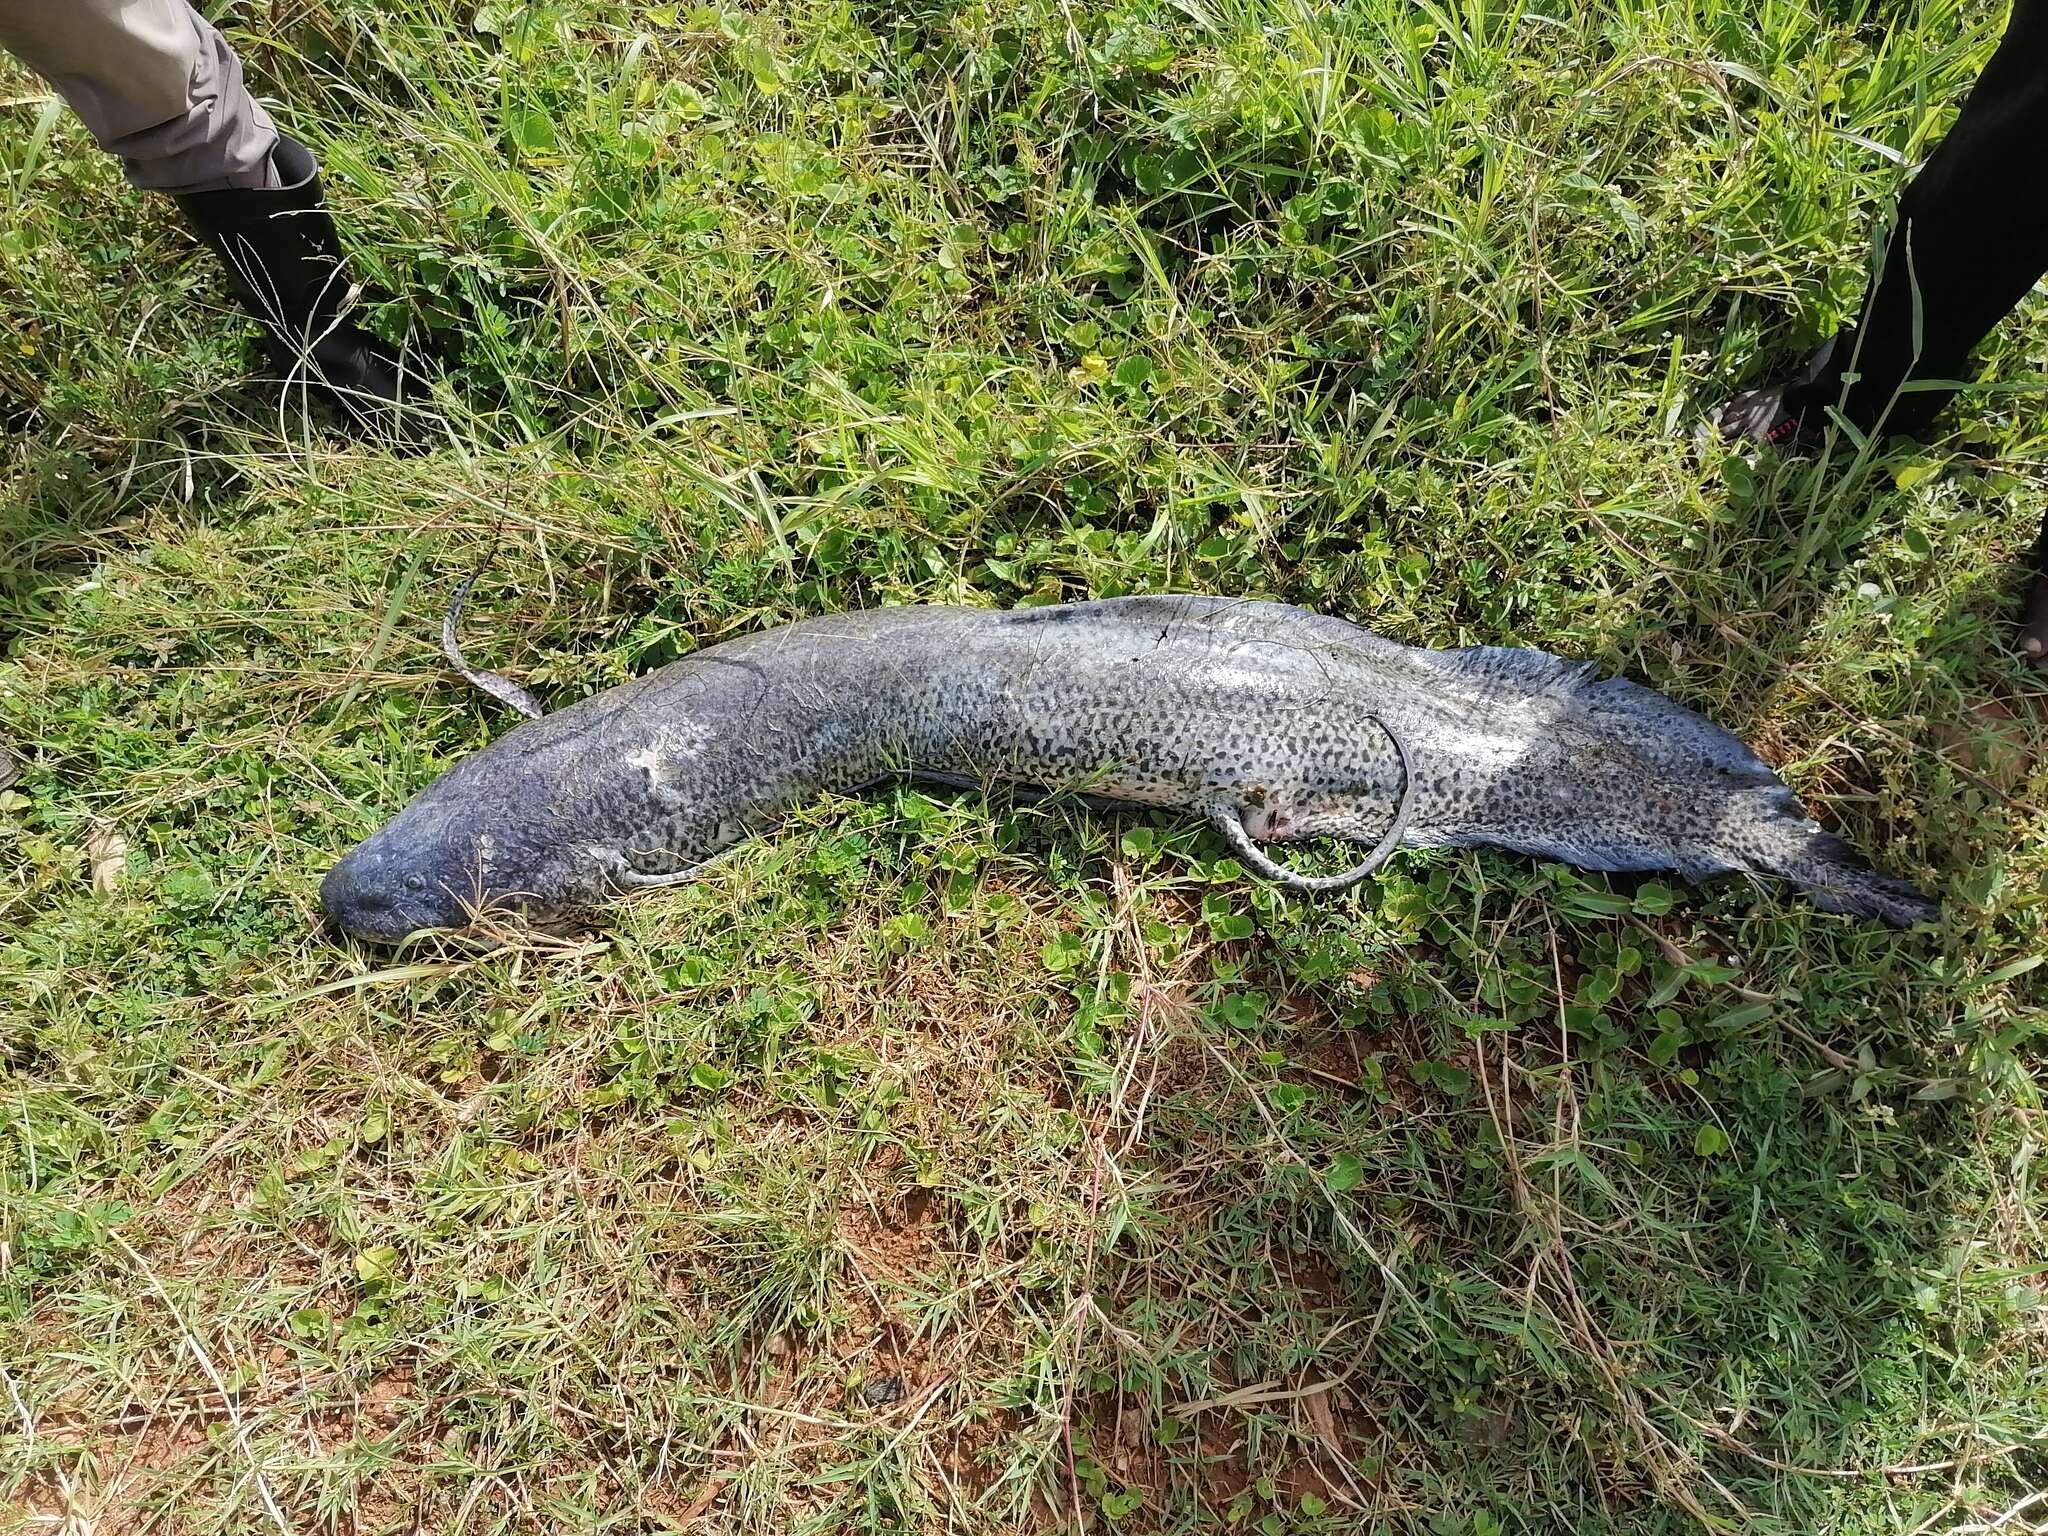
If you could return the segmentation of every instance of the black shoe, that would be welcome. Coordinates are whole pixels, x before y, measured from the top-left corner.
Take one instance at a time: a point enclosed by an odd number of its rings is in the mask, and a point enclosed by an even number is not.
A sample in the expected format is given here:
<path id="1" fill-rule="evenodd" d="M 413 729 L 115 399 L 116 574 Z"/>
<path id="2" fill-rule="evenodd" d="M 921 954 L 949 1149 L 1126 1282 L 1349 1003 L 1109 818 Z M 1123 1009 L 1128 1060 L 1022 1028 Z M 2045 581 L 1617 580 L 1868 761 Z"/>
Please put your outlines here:
<path id="1" fill-rule="evenodd" d="M 400 427 L 406 404 L 425 397 L 423 379 L 378 338 L 348 317 L 356 296 L 310 150 L 281 134 L 271 159 L 283 185 L 269 190 L 228 189 L 180 196 L 174 200 L 198 236 L 221 259 L 238 302 L 264 326 L 271 354 L 289 387 L 307 386 L 341 410 L 355 427 L 388 431 Z"/>
<path id="2" fill-rule="evenodd" d="M 2048 674 L 2048 517 L 2044 517 L 2039 533 L 2025 563 L 2027 577 L 2016 639 L 2020 653 L 2036 668 Z"/>
<path id="3" fill-rule="evenodd" d="M 1795 384 L 1779 383 L 1740 393 L 1710 414 L 1710 420 L 1722 438 L 1732 442 L 1770 446 L 1782 450 L 1808 446 L 1816 435 L 1808 431 L 1809 421 L 1815 414 L 1803 400 Z"/>
<path id="4" fill-rule="evenodd" d="M 1828 423 L 1827 408 L 1840 392 L 1840 376 L 1832 361 L 1846 345 L 1853 348 L 1853 335 L 1844 333 L 1828 341 L 1809 361 L 1802 376 L 1740 393 L 1710 413 L 1707 419 L 1723 439 L 1737 443 L 1770 446 L 1784 451 L 1818 447 Z"/>
<path id="5" fill-rule="evenodd" d="M 2037 669 L 2048 673 L 2048 573 L 2031 577 L 2022 610 L 2017 639 L 2019 652 Z"/>

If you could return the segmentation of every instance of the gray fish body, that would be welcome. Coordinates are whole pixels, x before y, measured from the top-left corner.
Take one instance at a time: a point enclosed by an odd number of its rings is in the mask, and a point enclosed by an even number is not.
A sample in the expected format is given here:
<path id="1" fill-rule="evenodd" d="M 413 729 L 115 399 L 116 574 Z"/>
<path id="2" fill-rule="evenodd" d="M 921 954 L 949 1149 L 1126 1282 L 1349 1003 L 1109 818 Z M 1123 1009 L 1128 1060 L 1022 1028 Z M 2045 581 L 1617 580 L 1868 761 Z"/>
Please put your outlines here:
<path id="1" fill-rule="evenodd" d="M 523 725 L 446 773 L 329 874 L 321 901 L 346 930 L 373 940 L 462 923 L 472 908 L 512 904 L 541 915 L 675 879 L 817 796 L 903 775 L 952 782 L 1009 782 L 1209 815 L 1260 865 L 1252 844 L 1326 835 L 1372 844 L 1407 802 L 1399 840 L 1410 847 L 1492 845 L 1599 869 L 1777 873 L 1808 887 L 1819 905 L 1903 924 L 1935 916 L 1936 907 L 1912 887 L 1868 872 L 1843 843 L 1807 820 L 1788 789 L 1734 737 L 1651 690 L 1536 651 L 1482 648 L 1442 652 L 1405 647 L 1343 621 L 1272 603 L 1178 596 L 1128 598 L 1008 612 L 924 607 L 887 608 L 807 621 L 713 646 L 657 672 Z"/>

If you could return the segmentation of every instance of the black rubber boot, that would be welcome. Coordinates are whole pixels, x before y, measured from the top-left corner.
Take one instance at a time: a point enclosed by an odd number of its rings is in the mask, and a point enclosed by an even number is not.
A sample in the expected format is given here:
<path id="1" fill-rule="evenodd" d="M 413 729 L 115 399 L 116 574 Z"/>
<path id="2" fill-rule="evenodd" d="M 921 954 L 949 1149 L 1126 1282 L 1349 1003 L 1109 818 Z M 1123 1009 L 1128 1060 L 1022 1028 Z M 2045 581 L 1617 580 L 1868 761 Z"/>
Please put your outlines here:
<path id="1" fill-rule="evenodd" d="M 354 426 L 392 432 L 400 428 L 405 404 L 426 394 L 418 374 L 409 371 L 388 346 L 347 316 L 356 296 L 310 150 L 282 134 L 271 156 L 282 185 L 270 190 L 229 189 L 179 196 L 174 200 L 197 235 L 222 261 L 237 301 L 265 327 L 270 353 L 288 388 L 306 388 L 340 409 Z"/>

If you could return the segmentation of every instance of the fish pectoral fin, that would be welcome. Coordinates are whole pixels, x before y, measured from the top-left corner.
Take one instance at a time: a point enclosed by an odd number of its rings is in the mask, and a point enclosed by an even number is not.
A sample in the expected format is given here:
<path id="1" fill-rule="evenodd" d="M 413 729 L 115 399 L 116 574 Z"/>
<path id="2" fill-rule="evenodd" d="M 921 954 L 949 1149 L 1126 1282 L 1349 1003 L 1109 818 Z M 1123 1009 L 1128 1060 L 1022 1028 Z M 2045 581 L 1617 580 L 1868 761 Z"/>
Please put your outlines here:
<path id="1" fill-rule="evenodd" d="M 643 873 L 633 868 L 630 863 L 622 859 L 612 877 L 622 889 L 639 891 L 677 886 L 691 882 L 701 877 L 710 867 L 731 856 L 737 849 L 737 845 L 678 870 L 660 874 Z"/>
<path id="2" fill-rule="evenodd" d="M 1393 744 L 1403 773 L 1401 797 L 1388 829 L 1363 861 L 1342 873 L 1329 876 L 1306 876 L 1290 869 L 1265 854 L 1252 839 L 1243 822 L 1244 806 L 1218 801 L 1206 806 L 1206 815 L 1232 849 L 1254 871 L 1289 890 L 1305 894 L 1331 893 L 1356 885 L 1376 871 L 1401 843 L 1409 824 L 1416 788 L 1412 766 L 1405 741 L 1390 724 L 1372 715 Z"/>
<path id="3" fill-rule="evenodd" d="M 633 890 L 659 889 L 691 882 L 698 877 L 705 865 L 700 864 L 663 875 L 648 875 L 630 870 L 622 871 L 617 878 L 622 887 Z"/>

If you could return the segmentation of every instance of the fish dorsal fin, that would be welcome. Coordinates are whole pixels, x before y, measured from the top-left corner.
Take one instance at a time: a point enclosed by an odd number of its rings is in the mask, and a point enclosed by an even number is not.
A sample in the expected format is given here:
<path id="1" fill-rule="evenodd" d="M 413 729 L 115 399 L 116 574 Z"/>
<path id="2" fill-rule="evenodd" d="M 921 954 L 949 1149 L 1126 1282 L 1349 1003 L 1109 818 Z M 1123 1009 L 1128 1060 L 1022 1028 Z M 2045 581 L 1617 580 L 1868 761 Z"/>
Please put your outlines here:
<path id="1" fill-rule="evenodd" d="M 1598 679 L 1600 671 L 1596 663 L 1572 660 L 1536 649 L 1482 645 L 1426 654 L 1431 656 L 1437 665 L 1474 681 L 1495 681 L 1529 691 L 1566 695 L 1577 693 Z"/>
<path id="2" fill-rule="evenodd" d="M 531 693 L 502 675 L 470 667 L 463 656 L 457 638 L 457 628 L 461 612 L 471 590 L 490 562 L 487 556 L 485 562 L 463 580 L 456 590 L 443 618 L 441 634 L 443 654 L 453 669 L 478 690 L 498 700 L 528 719 L 540 719 L 545 711 Z"/>
<path id="3" fill-rule="evenodd" d="M 1623 677 L 1607 677 L 1595 662 L 1572 661 L 1533 649 L 1478 646 L 1443 652 L 1426 652 L 1434 662 L 1484 694 L 1495 689 L 1568 701 L 1586 717 L 1621 723 L 1634 751 L 1652 755 L 1663 753 L 1679 764 L 1709 763 L 1731 783 L 1761 787 L 1780 785 L 1773 770 L 1734 734 L 1651 687 Z"/>

